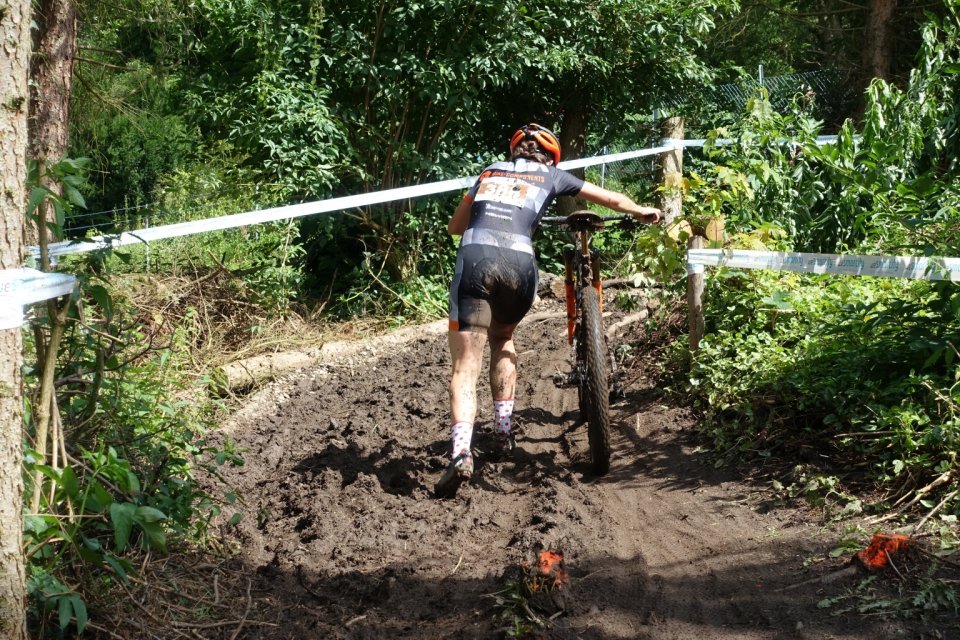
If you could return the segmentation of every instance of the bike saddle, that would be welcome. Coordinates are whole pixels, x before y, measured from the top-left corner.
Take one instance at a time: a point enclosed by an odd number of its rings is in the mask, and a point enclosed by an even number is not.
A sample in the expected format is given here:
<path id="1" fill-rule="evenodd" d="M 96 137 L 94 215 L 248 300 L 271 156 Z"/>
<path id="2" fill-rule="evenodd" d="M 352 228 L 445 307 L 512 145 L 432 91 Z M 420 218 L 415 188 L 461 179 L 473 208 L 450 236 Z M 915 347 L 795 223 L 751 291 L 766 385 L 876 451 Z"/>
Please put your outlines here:
<path id="1" fill-rule="evenodd" d="M 600 215 L 592 211 L 586 210 L 580 210 L 573 212 L 567 216 L 567 224 L 573 224 L 586 225 L 598 228 L 603 227 L 603 220 Z"/>

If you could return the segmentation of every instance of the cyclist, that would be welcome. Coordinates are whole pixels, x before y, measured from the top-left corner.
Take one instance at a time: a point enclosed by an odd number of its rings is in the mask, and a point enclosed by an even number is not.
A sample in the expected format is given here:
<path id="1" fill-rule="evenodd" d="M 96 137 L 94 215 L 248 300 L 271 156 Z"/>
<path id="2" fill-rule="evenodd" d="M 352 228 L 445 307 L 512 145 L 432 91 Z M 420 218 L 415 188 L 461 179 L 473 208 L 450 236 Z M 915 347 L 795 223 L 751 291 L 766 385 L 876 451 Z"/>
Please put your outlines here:
<path id="1" fill-rule="evenodd" d="M 640 222 L 654 224 L 660 221 L 660 209 L 639 205 L 625 195 L 596 186 L 556 167 L 562 155 L 558 137 L 544 126 L 529 123 L 515 132 L 509 142 L 510 159 L 487 167 L 461 201 L 448 224 L 448 232 L 461 238 L 451 290 L 449 325 L 449 344 L 453 370 L 450 384 L 452 460 L 434 489 L 437 497 L 453 497 L 463 481 L 470 479 L 474 467 L 471 449 L 473 426 L 477 410 L 477 385 L 486 341 L 490 346 L 490 382 L 494 405 L 495 453 L 504 457 L 516 447 L 511 432 L 517 364 L 512 332 L 532 305 L 537 289 L 538 272 L 531 239 L 543 215 L 556 196 L 575 196 L 633 216 Z"/>

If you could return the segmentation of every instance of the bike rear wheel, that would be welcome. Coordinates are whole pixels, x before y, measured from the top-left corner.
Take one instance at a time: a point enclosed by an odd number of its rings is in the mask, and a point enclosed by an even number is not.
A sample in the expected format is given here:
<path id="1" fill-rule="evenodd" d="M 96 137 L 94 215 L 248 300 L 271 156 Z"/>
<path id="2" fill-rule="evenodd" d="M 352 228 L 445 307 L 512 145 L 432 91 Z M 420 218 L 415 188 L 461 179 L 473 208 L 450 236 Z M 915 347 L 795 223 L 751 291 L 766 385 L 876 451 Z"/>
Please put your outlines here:
<path id="1" fill-rule="evenodd" d="M 598 292 L 592 287 L 586 287 L 582 292 L 580 344 L 577 351 L 581 360 L 580 403 L 586 418 L 592 471 L 598 475 L 605 475 L 610 469 L 610 438 L 609 397 L 606 344 L 603 335 Z"/>

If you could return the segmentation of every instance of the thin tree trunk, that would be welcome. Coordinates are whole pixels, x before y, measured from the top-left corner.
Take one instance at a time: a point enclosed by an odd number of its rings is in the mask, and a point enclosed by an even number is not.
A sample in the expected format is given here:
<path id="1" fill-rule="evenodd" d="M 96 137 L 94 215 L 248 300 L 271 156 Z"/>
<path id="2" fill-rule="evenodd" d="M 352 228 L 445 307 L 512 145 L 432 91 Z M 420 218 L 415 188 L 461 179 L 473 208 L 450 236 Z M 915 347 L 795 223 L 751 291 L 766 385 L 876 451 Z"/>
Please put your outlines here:
<path id="1" fill-rule="evenodd" d="M 0 49 L 0 183 L 0 269 L 22 267 L 25 194 L 29 60 L 30 50 L 30 0 L 0 0 L 0 39 L 4 44 Z M 21 329 L 0 329 L 0 637 L 18 640 L 26 637 L 25 612 L 25 570 L 22 549 L 22 388 L 21 369 L 23 360 Z"/>
<path id="2" fill-rule="evenodd" d="M 63 158 L 68 145 L 70 102 L 74 61 L 77 48 L 77 12 L 74 0 L 41 0 L 35 17 L 39 30 L 31 66 L 30 125 L 28 156 L 38 161 L 42 167 L 55 163 Z M 25 225 L 26 244 L 39 244 L 39 230 L 31 225 Z M 44 203 L 40 212 L 45 220 L 53 219 L 51 207 Z M 45 180 L 45 185 L 59 194 L 59 185 Z"/>
<path id="3" fill-rule="evenodd" d="M 664 153 L 659 156 L 658 181 L 662 189 L 658 195 L 658 207 L 662 210 L 665 224 L 669 225 L 681 214 L 682 200 L 683 149 L 677 149 L 669 153 Z M 683 116 L 675 116 L 666 119 L 662 122 L 660 131 L 662 141 L 671 140 L 682 140 L 685 135 L 685 121 Z"/>
<path id="4" fill-rule="evenodd" d="M 893 56 L 893 19 L 897 4 L 897 0 L 870 0 L 865 35 L 863 54 L 863 70 L 867 85 L 874 77 L 890 81 L 890 73 Z"/>
<path id="5" fill-rule="evenodd" d="M 586 137 L 589 121 L 589 107 L 583 100 L 576 100 L 573 104 L 569 105 L 565 112 L 561 130 L 559 136 L 563 159 L 577 159 L 583 157 L 586 145 Z M 557 199 L 557 210 L 559 215 L 563 216 L 568 215 L 574 211 L 586 208 L 585 201 L 575 197 L 562 197 Z M 571 172 L 582 178 L 584 173 L 582 168 Z M 583 95 L 582 91 L 577 91 L 575 95 Z"/>

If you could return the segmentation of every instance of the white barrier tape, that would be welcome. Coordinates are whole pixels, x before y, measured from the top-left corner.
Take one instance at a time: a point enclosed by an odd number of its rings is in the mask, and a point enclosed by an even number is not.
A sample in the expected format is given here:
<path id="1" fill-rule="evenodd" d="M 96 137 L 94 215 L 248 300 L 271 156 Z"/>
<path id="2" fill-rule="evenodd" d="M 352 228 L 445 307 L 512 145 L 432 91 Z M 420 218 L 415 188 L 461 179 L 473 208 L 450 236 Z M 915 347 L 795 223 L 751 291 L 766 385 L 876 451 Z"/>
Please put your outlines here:
<path id="1" fill-rule="evenodd" d="M 261 210 L 202 220 L 152 227 L 123 233 L 118 236 L 100 236 L 80 241 L 52 243 L 48 248 L 50 257 L 98 250 L 199 233 L 277 221 L 401 200 L 409 199 L 469 188 L 477 177 L 472 176 L 430 183 L 326 200 Z M 558 167 L 568 170 L 592 165 L 609 163 L 671 151 L 675 146 L 667 146 L 561 162 Z M 35 257 L 39 257 L 39 248 L 30 246 L 29 250 Z"/>
<path id="2" fill-rule="evenodd" d="M 118 236 L 99 236 L 81 241 L 51 243 L 48 248 L 50 257 L 91 251 L 200 233 L 284 220 L 395 201 L 415 198 L 469 188 L 477 177 L 472 176 L 369 193 L 229 215 L 216 218 L 152 227 L 123 233 Z M 705 139 L 695 140 L 671 140 L 658 147 L 560 162 L 558 167 L 567 170 L 622 161 L 672 151 L 677 148 L 703 146 Z M 28 249 L 35 258 L 39 258 L 39 247 L 33 246 Z M 834 140 L 837 136 L 824 136 L 817 140 Z"/>
<path id="3" fill-rule="evenodd" d="M 30 304 L 62 296 L 71 294 L 77 286 L 77 280 L 74 276 L 56 273 L 45 273 L 35 269 L 19 268 L 17 269 L 0 270 L 0 330 L 20 328 L 24 321 L 24 307 Z"/>
<path id="4" fill-rule="evenodd" d="M 705 265 L 691 262 L 688 262 L 686 267 L 688 275 L 693 275 L 700 274 L 705 272 Z"/>
<path id="5" fill-rule="evenodd" d="M 687 263 L 735 268 L 780 270 L 806 273 L 903 278 L 914 279 L 960 281 L 960 258 L 946 257 L 919 257 L 872 255 L 849 255 L 773 252 L 721 249 L 697 249 L 688 251 Z"/>
<path id="6" fill-rule="evenodd" d="M 467 188 L 472 185 L 475 178 L 458 178 L 444 181 L 376 192 L 248 212 L 201 220 L 147 228 L 124 233 L 113 237 L 100 236 L 80 242 L 62 242 L 49 244 L 49 256 L 55 256 L 92 251 L 109 247 L 116 247 L 156 240 L 283 220 L 388 202 L 409 199 Z M 38 256 L 38 248 L 30 247 L 31 252 Z"/>
<path id="7" fill-rule="evenodd" d="M 704 147 L 708 139 L 685 139 L 681 141 L 683 147 Z M 835 134 L 828 136 L 818 136 L 815 143 L 819 146 L 827 144 L 832 144 L 836 142 L 838 138 Z M 738 139 L 721 138 L 712 140 L 713 146 L 727 146 L 736 143 Z M 779 141 L 783 143 L 792 143 L 796 144 L 795 142 L 784 138 Z M 660 142 L 664 144 L 665 140 Z"/>
<path id="8" fill-rule="evenodd" d="M 560 162 L 557 166 L 562 169 L 569 170 L 601 164 L 605 164 L 659 154 L 671 151 L 684 147 L 679 139 L 673 143 L 667 145 L 665 140 L 657 147 L 633 151 L 610 154 Z"/>

